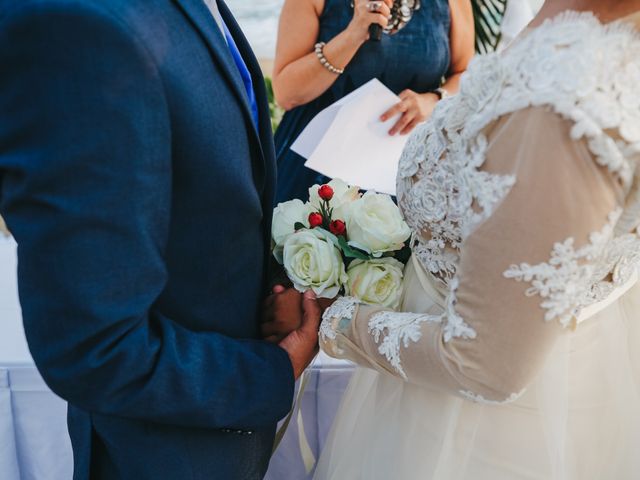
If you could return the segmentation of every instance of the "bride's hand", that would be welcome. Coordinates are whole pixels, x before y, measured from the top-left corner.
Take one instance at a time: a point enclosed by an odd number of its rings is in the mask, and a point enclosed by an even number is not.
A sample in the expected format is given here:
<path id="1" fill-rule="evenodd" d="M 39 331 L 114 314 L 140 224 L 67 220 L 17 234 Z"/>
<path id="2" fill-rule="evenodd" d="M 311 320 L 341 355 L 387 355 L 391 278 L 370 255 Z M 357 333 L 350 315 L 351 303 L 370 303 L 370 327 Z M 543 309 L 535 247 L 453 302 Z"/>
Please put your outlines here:
<path id="1" fill-rule="evenodd" d="M 390 130 L 388 134 L 393 135 L 397 133 L 405 135 L 411 132 L 419 123 L 423 122 L 429 118 L 435 106 L 439 99 L 437 95 L 433 93 L 420 94 L 410 90 L 405 90 L 399 94 L 401 101 L 392 107 L 379 118 L 383 123 L 401 112 L 402 116 Z"/>
<path id="2" fill-rule="evenodd" d="M 302 294 L 292 288 L 286 288 L 280 285 L 276 285 L 273 289 L 273 293 L 265 300 L 264 307 L 264 316 L 261 328 L 262 335 L 265 340 L 273 343 L 277 343 L 281 341 L 290 333 L 300 327 L 303 313 L 302 308 Z"/>

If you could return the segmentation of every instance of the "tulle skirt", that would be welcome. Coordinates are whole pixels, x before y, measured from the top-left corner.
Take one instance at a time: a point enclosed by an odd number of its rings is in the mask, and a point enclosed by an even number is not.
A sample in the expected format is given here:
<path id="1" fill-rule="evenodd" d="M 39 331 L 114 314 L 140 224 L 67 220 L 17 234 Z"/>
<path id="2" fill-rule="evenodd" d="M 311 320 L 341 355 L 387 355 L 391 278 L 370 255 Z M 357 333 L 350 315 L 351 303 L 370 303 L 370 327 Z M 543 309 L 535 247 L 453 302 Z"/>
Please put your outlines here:
<path id="1" fill-rule="evenodd" d="M 513 403 L 496 405 L 478 404 L 441 391 L 412 385 L 390 375 L 363 368 L 357 370 L 346 392 L 314 476 L 315 480 L 531 480 L 640 480 L 640 285 L 636 284 L 613 304 L 582 323 L 557 344 L 535 382 L 529 386 L 525 394 Z M 408 291 L 403 306 L 404 311 L 432 312 L 439 307 L 411 275 L 416 275 L 414 269 L 407 272 Z"/>

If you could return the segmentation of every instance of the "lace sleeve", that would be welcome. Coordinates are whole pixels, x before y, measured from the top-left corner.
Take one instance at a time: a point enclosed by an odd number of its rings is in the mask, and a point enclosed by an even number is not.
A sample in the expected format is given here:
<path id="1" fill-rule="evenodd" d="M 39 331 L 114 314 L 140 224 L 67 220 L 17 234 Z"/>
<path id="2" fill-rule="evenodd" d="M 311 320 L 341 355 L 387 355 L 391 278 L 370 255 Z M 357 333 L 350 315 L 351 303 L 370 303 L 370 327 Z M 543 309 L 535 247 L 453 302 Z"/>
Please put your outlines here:
<path id="1" fill-rule="evenodd" d="M 543 108 L 530 108 L 510 115 L 490 126 L 487 132 L 489 143 L 483 168 L 487 173 L 514 174 L 516 182 L 489 217 L 465 237 L 459 250 L 456 270 L 447 287 L 446 298 L 442 305 L 413 313 L 388 311 L 343 298 L 325 313 L 321 335 L 322 348 L 330 354 L 390 373 L 413 383 L 442 387 L 474 401 L 501 402 L 514 400 L 536 375 L 559 336 L 569 334 L 581 309 L 599 299 L 608 288 L 623 280 L 614 278 L 616 255 L 612 255 L 614 226 L 624 200 L 624 189 L 615 173 L 598 163 L 584 141 L 573 141 L 570 135 L 571 123 Z M 406 295 L 404 306 L 418 304 Z"/>

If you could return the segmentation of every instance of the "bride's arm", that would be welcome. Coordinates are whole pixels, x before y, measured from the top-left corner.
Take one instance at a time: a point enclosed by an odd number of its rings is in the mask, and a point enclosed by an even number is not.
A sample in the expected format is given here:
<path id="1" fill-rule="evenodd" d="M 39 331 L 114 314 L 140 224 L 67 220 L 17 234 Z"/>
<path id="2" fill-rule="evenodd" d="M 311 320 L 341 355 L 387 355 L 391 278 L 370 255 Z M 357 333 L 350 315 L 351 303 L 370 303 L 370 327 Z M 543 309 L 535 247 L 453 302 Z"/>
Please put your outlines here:
<path id="1" fill-rule="evenodd" d="M 574 310 L 589 293 L 591 269 L 601 252 L 611 217 L 621 203 L 623 195 L 616 179 L 607 169 L 596 164 L 585 142 L 571 140 L 569 131 L 572 124 L 539 107 L 519 112 L 501 120 L 490 133 L 490 145 L 483 169 L 497 173 L 514 173 L 516 184 L 491 216 L 464 240 L 456 276 L 450 281 L 446 309 L 442 315 L 391 312 L 345 299 L 338 300 L 325 314 L 321 332 L 323 350 L 335 356 L 348 358 L 362 365 L 383 370 L 413 383 L 439 386 L 468 397 L 493 401 L 505 401 L 522 391 L 538 372 L 555 341 L 574 324 Z"/>

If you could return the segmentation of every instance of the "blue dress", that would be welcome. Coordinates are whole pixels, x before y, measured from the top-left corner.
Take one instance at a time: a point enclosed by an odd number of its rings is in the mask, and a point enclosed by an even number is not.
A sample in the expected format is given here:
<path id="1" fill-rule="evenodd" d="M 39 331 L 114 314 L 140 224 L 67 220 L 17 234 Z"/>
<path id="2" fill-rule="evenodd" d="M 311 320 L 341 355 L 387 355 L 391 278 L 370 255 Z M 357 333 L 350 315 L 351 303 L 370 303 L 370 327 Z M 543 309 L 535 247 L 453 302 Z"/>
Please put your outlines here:
<path id="1" fill-rule="evenodd" d="M 307 200 L 308 188 L 314 184 L 327 182 L 327 178 L 304 166 L 305 159 L 291 150 L 291 145 L 314 116 L 320 111 L 372 79 L 377 78 L 396 93 L 409 89 L 422 93 L 434 90 L 439 87 L 442 78 L 447 74 L 450 64 L 450 13 L 448 0 L 422 0 L 420 9 L 415 12 L 411 21 L 395 35 L 383 35 L 381 42 L 366 42 L 332 86 L 318 98 L 286 113 L 275 135 L 275 140 L 278 169 L 277 203 L 296 198 Z M 349 0 L 325 0 L 325 7 L 320 19 L 319 41 L 328 42 L 346 28 L 354 15 Z"/>

